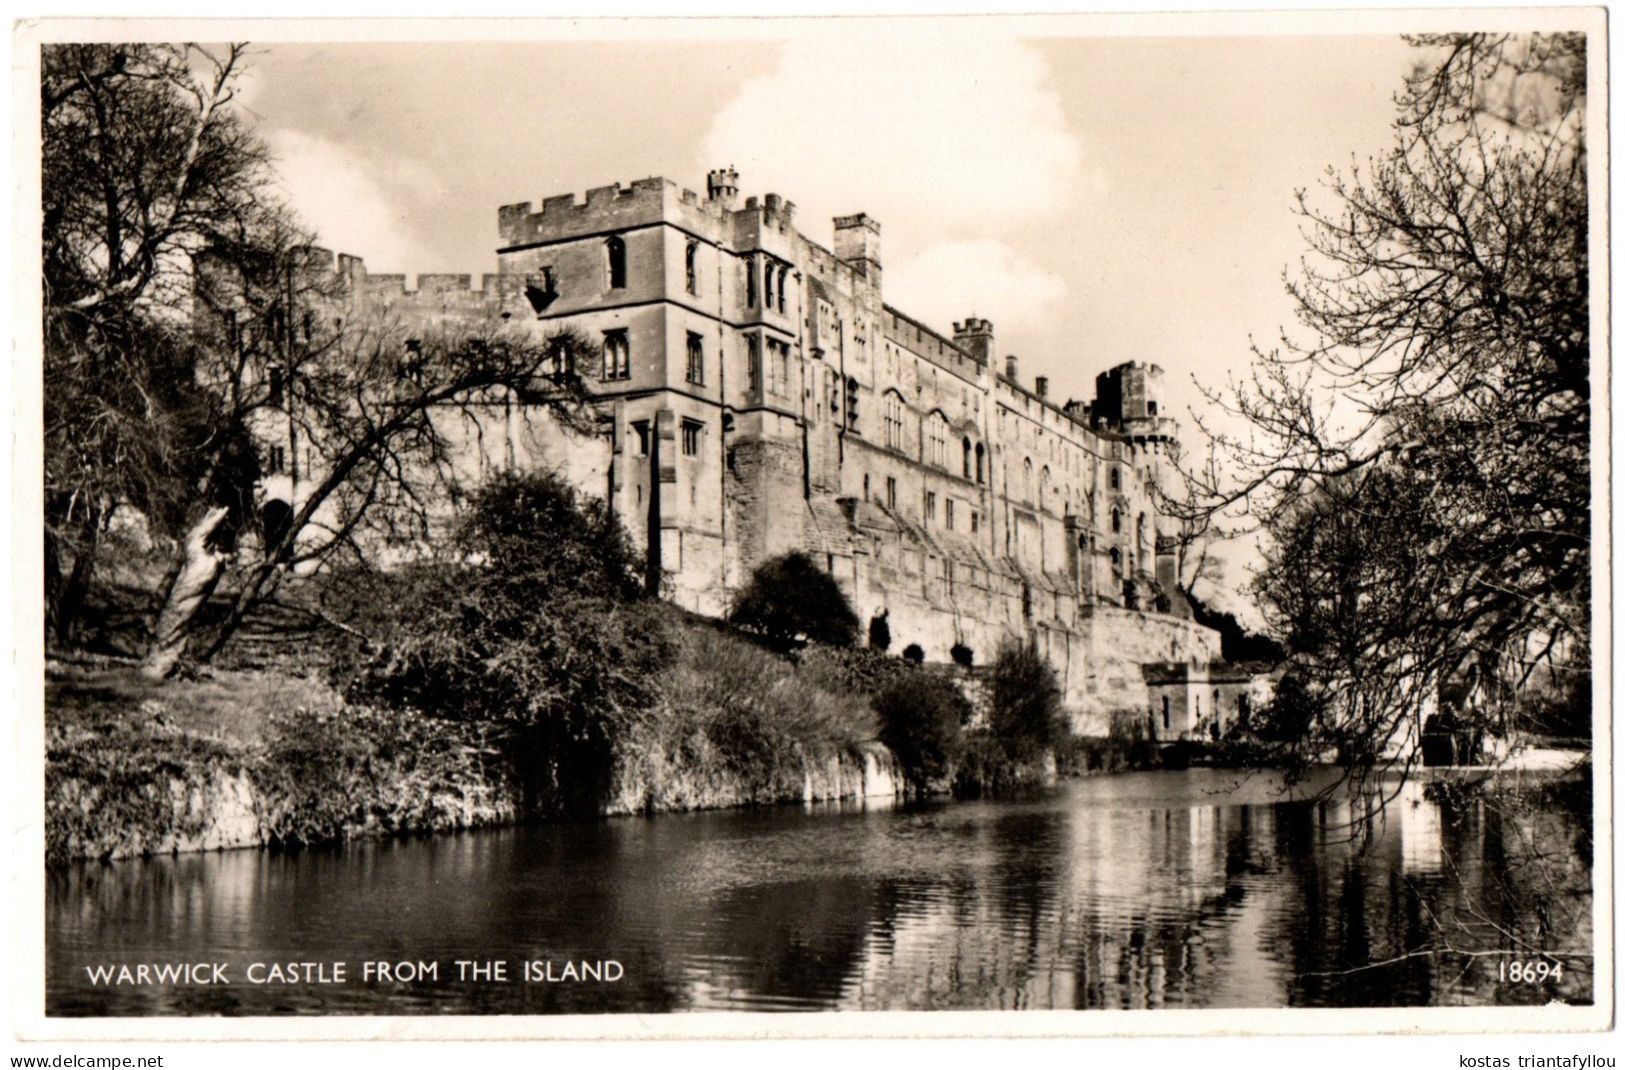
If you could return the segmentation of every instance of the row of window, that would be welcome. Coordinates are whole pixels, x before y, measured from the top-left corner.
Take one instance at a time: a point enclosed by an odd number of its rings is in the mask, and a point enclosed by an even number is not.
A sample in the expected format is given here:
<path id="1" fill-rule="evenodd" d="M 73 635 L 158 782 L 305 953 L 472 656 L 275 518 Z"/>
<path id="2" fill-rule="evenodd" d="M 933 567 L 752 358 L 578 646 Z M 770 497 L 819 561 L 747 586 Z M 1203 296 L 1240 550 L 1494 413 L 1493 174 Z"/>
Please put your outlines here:
<path id="1" fill-rule="evenodd" d="M 745 265 L 747 307 L 756 308 L 761 294 L 761 308 L 786 313 L 790 265 L 773 257 L 765 256 L 747 258 Z M 627 261 L 625 240 L 616 235 L 605 239 L 603 247 L 605 282 L 606 289 L 617 290 L 627 287 Z M 691 239 L 685 247 L 685 290 L 692 295 L 698 294 L 698 263 L 700 243 Z"/>
<path id="2" fill-rule="evenodd" d="M 682 455 L 689 457 L 699 456 L 700 444 L 705 424 L 701 421 L 684 418 L 680 425 L 680 436 Z M 652 427 L 650 421 L 635 421 L 630 424 L 637 439 L 637 455 L 643 457 L 650 456 Z"/>

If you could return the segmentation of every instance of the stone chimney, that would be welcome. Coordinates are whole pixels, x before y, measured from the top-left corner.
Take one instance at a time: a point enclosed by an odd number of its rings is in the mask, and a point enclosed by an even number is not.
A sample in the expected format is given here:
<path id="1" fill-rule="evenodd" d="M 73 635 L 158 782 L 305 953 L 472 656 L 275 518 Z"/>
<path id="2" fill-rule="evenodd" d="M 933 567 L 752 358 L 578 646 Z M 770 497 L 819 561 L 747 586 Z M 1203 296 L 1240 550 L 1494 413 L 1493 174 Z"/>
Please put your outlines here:
<path id="1" fill-rule="evenodd" d="M 1018 382 L 1018 370 L 1019 372 L 1018 358 L 1014 355 L 1007 355 L 1005 367 L 1005 377 L 1013 383 Z"/>
<path id="2" fill-rule="evenodd" d="M 725 208 L 731 210 L 735 207 L 738 194 L 738 173 L 731 164 L 727 169 L 717 169 L 708 173 L 707 184 L 707 196 L 709 201 L 719 203 Z"/>
<path id="3" fill-rule="evenodd" d="M 859 274 L 867 276 L 878 286 L 880 277 L 880 224 L 864 212 L 853 215 L 834 218 L 834 251 L 836 258 L 851 265 Z"/>
<path id="4" fill-rule="evenodd" d="M 1035 382 L 1035 388 L 1037 396 L 1041 399 L 1047 399 L 1049 381 L 1046 376 L 1037 376 Z"/>
<path id="5" fill-rule="evenodd" d="M 991 359 L 994 335 L 992 322 L 972 317 L 964 321 L 953 325 L 955 344 L 970 355 L 981 364 L 986 365 Z"/>

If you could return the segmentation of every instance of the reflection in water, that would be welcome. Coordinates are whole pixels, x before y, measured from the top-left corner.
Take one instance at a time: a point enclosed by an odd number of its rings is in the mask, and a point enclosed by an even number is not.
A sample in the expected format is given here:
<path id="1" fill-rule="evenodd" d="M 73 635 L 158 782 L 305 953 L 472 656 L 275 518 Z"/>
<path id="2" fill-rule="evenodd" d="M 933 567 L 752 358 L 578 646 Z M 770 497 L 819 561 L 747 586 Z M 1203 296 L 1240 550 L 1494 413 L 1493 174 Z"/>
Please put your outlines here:
<path id="1" fill-rule="evenodd" d="M 877 810 L 834 806 L 621 819 L 360 844 L 299 854 L 240 852 L 72 868 L 51 874 L 48 899 L 48 1008 L 51 1014 L 524 1013 L 753 1009 L 1110 1008 L 1335 1006 L 1590 1000 L 1590 951 L 1590 860 L 1574 856 L 1574 820 L 1557 811 L 1506 813 L 1479 803 L 1439 803 L 1411 786 L 1374 815 L 1368 839 L 1350 830 L 1365 801 L 1286 794 L 1279 777 L 1195 770 L 1092 778 L 1021 800 Z M 228 961 L 231 986 L 93 986 L 86 981 L 87 965 Z M 1500 983 L 1497 957 L 1463 957 L 1470 950 L 1531 946 L 1566 953 L 1564 981 L 1539 987 Z M 348 984 L 247 985 L 242 974 L 251 962 L 347 962 Z M 623 964 L 620 982 L 523 983 L 520 962 L 607 959 Z M 363 981 L 363 961 L 439 963 L 436 982 Z M 455 961 L 508 960 L 507 984 L 458 982 Z M 1532 843 L 1550 855 L 1531 865 Z"/>

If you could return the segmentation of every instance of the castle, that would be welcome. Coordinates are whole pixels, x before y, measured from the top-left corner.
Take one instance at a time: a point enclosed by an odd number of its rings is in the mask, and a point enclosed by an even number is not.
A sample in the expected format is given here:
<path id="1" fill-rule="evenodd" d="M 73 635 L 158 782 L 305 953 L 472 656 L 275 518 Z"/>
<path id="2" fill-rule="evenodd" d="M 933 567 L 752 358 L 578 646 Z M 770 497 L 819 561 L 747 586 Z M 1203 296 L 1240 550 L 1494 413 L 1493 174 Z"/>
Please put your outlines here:
<path id="1" fill-rule="evenodd" d="M 835 218 L 831 249 L 798 230 L 794 203 L 774 194 L 740 200 L 737 173 L 730 168 L 711 172 L 703 196 L 660 177 L 615 185 L 499 209 L 499 271 L 476 282 L 464 276 L 423 275 L 412 291 L 400 275 L 371 275 L 354 256 L 326 261 L 358 304 L 406 322 L 428 325 L 494 315 L 534 325 L 540 336 L 569 327 L 600 348 L 593 375 L 603 435 L 522 434 L 510 412 L 481 433 L 480 463 L 547 464 L 613 505 L 678 604 L 718 616 L 758 562 L 794 549 L 806 552 L 837 580 L 862 621 L 886 620 L 894 652 L 915 643 L 931 661 L 989 660 L 1002 639 L 1029 636 L 1057 670 L 1080 731 L 1102 731 L 1113 713 L 1148 719 L 1163 738 L 1204 730 L 1200 696 L 1220 655 L 1218 633 L 1193 623 L 1175 589 L 1173 523 L 1159 513 L 1156 489 L 1178 433 L 1163 404 L 1160 367 L 1123 363 L 1098 376 L 1092 402 L 1055 404 L 1044 377 L 1022 382 L 1016 357 L 997 358 L 993 323 L 970 317 L 942 334 L 884 303 L 880 223 L 863 213 Z M 1215 672 L 1208 720 L 1246 706 L 1245 686 Z"/>

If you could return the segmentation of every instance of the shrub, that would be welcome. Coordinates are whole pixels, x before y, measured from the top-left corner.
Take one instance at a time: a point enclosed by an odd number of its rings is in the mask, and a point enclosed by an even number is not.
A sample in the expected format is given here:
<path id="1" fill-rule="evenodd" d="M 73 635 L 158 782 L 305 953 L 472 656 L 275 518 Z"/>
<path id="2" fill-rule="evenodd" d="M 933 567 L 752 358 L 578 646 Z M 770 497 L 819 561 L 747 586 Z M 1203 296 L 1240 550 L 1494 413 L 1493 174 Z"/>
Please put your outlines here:
<path id="1" fill-rule="evenodd" d="M 609 783 L 615 735 L 628 718 L 654 700 L 653 683 L 672 658 L 672 642 L 658 606 L 641 597 L 636 557 L 616 520 L 599 502 L 579 500 L 573 489 L 552 474 L 503 474 L 481 488 L 457 526 L 453 543 L 458 559 L 407 576 L 385 643 L 371 654 L 346 691 L 357 704 L 379 703 L 452 719 L 499 722 L 508 728 L 514 762 L 528 775 L 533 805 L 573 809 L 595 807 Z"/>
<path id="2" fill-rule="evenodd" d="M 858 618 L 833 578 L 818 567 L 808 555 L 794 551 L 759 564 L 744 588 L 738 594 L 730 618 L 732 623 L 786 647 L 805 642 L 821 642 L 836 646 L 851 646 L 857 638 Z"/>
<path id="3" fill-rule="evenodd" d="M 906 660 L 915 664 L 923 664 L 924 660 L 924 652 L 922 647 L 916 643 L 910 643 L 902 652 L 902 657 Z"/>
<path id="4" fill-rule="evenodd" d="M 682 756 L 700 781 L 722 773 L 744 784 L 755 801 L 770 801 L 800 791 L 807 762 L 855 751 L 876 737 L 876 718 L 861 695 L 821 686 L 818 675 L 771 651 L 721 631 L 696 625 L 685 631 L 673 666 L 662 678 L 660 707 L 640 717 L 638 735 L 643 747 L 659 747 Z M 633 761 L 638 756 L 627 753 L 622 761 Z"/>
<path id="5" fill-rule="evenodd" d="M 950 775 L 963 750 L 963 732 L 972 712 L 970 705 L 958 687 L 951 681 L 924 673 L 913 673 L 889 685 L 874 698 L 873 706 L 881 722 L 881 739 L 894 753 L 911 785 L 920 790 Z"/>
<path id="6" fill-rule="evenodd" d="M 1070 726 L 1061 704 L 1061 692 L 1055 673 L 1031 643 L 1008 641 L 1001 646 L 992 666 L 989 681 L 989 726 L 995 738 L 1001 741 L 1007 758 L 1016 763 L 1028 763 L 1039 759 L 1070 735 Z"/>
<path id="7" fill-rule="evenodd" d="M 889 649 L 892 640 L 887 611 L 883 611 L 870 619 L 868 630 L 868 642 L 870 647 L 876 650 L 885 651 Z"/>
<path id="8" fill-rule="evenodd" d="M 974 659 L 974 651 L 963 643 L 956 642 L 950 650 L 951 659 L 957 664 L 966 667 L 971 667 Z"/>

